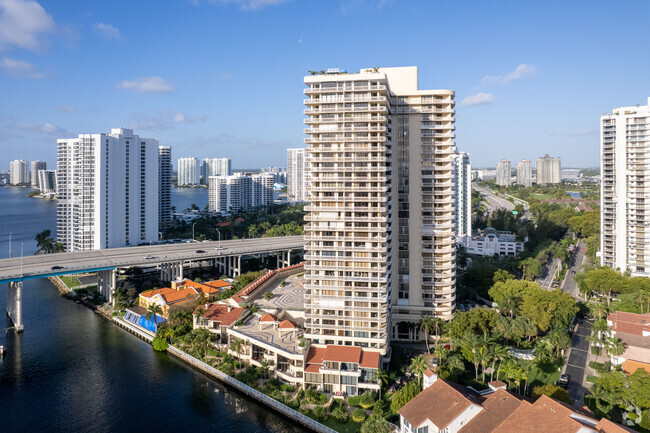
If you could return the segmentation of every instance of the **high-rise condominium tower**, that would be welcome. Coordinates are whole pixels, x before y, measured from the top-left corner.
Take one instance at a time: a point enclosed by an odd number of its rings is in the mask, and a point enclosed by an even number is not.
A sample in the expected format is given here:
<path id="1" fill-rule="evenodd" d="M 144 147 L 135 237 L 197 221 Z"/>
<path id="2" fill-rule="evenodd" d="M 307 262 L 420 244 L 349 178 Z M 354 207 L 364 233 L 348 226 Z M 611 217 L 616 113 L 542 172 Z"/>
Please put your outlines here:
<path id="1" fill-rule="evenodd" d="M 207 185 L 209 182 L 209 177 L 214 176 L 228 176 L 232 174 L 231 169 L 231 160 L 227 158 L 207 158 L 203 160 L 201 168 L 201 182 Z"/>
<path id="2" fill-rule="evenodd" d="M 10 184 L 15 185 L 21 185 L 28 184 L 30 179 L 29 165 L 27 161 L 21 160 L 15 160 L 10 162 Z"/>
<path id="3" fill-rule="evenodd" d="M 212 176 L 209 180 L 209 209 L 216 212 L 225 212 L 247 210 L 253 207 L 266 206 L 273 203 L 273 195 L 274 175 L 271 173 L 266 173 L 247 175 L 240 173 L 235 173 L 234 175 L 226 176 Z"/>
<path id="4" fill-rule="evenodd" d="M 561 182 L 561 161 L 559 157 L 553 158 L 547 154 L 543 157 L 539 157 L 537 160 L 536 173 L 537 171 L 537 184 L 543 185 L 544 184 L 555 184 Z"/>
<path id="5" fill-rule="evenodd" d="M 188 186 L 199 185 L 200 181 L 200 172 L 199 159 L 192 157 L 186 157 L 184 158 L 179 158 L 177 163 L 178 165 L 178 186 Z"/>
<path id="6" fill-rule="evenodd" d="M 472 209 L 471 204 L 471 166 L 469 156 L 466 152 L 458 152 L 453 155 L 456 191 L 455 198 L 456 218 L 455 222 L 456 240 L 458 243 L 465 244 L 467 237 L 471 236 Z"/>
<path id="7" fill-rule="evenodd" d="M 389 339 L 418 339 L 418 332 L 412 324 L 426 314 L 447 319 L 452 318 L 455 305 L 454 182 L 452 155 L 454 151 L 454 92 L 449 90 L 418 90 L 417 67 L 365 69 L 359 73 L 341 74 L 338 70 L 306 77 L 307 133 L 310 189 L 306 231 L 306 322 L 306 336 L 316 344 L 363 346 L 386 356 Z"/>
<path id="8" fill-rule="evenodd" d="M 517 164 L 516 173 L 516 183 L 524 186 L 528 187 L 532 186 L 532 162 L 524 159 Z"/>
<path id="9" fill-rule="evenodd" d="M 601 117 L 601 242 L 602 264 L 623 271 L 630 270 L 633 276 L 650 277 L 650 201 L 646 192 L 650 186 L 650 180 L 647 175 L 647 163 L 650 159 L 650 97 L 647 105 L 615 108 L 611 114 L 606 114 Z"/>
<path id="10" fill-rule="evenodd" d="M 45 194 L 49 194 L 56 193 L 56 170 L 39 170 L 37 175 L 38 179 L 38 187 L 41 193 Z"/>
<path id="11" fill-rule="evenodd" d="M 38 171 L 41 170 L 47 170 L 47 163 L 43 161 L 32 161 L 31 164 L 31 186 L 34 188 L 39 188 L 38 177 Z"/>
<path id="12" fill-rule="evenodd" d="M 304 148 L 296 148 L 292 149 L 287 149 L 287 188 L 288 200 L 298 202 L 303 201 L 307 201 L 307 196 L 308 192 L 307 181 L 308 170 L 307 165 L 307 161 Z"/>
<path id="13" fill-rule="evenodd" d="M 497 164 L 496 171 L 496 184 L 503 186 L 511 186 L 511 162 L 504 159 Z"/>
<path id="14" fill-rule="evenodd" d="M 58 140 L 57 171 L 57 237 L 68 251 L 94 250 L 140 244 L 158 240 L 158 205 L 159 199 L 158 176 L 158 143 L 157 139 L 143 138 L 133 134 L 133 130 L 118 128 L 107 134 L 81 134 L 76 138 Z"/>
<path id="15" fill-rule="evenodd" d="M 171 175 L 173 170 L 171 157 L 172 151 L 171 146 L 158 146 L 159 184 L 159 230 L 165 227 L 172 220 L 171 203 Z"/>

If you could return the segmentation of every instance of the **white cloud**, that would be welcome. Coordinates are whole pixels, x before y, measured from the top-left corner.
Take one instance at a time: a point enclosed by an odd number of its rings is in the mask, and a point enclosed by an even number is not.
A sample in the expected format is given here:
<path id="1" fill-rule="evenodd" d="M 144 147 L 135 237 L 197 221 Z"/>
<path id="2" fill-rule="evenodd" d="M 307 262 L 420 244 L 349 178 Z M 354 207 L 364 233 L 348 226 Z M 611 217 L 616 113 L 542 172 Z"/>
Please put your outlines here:
<path id="1" fill-rule="evenodd" d="M 55 31 L 55 24 L 53 19 L 44 9 L 40 4 L 35 1 L 29 0 L 0 0 L 0 49 L 7 47 L 14 46 L 31 50 L 39 50 L 43 45 L 42 35 Z"/>
<path id="2" fill-rule="evenodd" d="M 0 66 L 6 73 L 15 78 L 22 78 L 41 79 L 45 77 L 45 74 L 37 70 L 36 66 L 28 62 L 11 58 L 3 58 L 1 62 L 0 61 Z"/>
<path id="3" fill-rule="evenodd" d="M 210 0 L 211 3 L 226 4 L 234 4 L 239 5 L 240 8 L 244 10 L 258 10 L 268 6 L 272 6 L 287 2 L 288 0 Z M 198 0 L 190 0 L 190 4 L 191 3 L 195 5 L 198 4 Z"/>
<path id="4" fill-rule="evenodd" d="M 131 115 L 131 119 L 130 128 L 137 130 L 163 130 L 170 129 L 179 124 L 190 124 L 205 121 L 207 117 L 203 115 L 188 115 L 187 113 L 171 111 L 150 111 L 146 112 L 136 112 Z"/>
<path id="5" fill-rule="evenodd" d="M 69 106 L 56 106 L 52 107 L 54 110 L 65 113 L 73 113 L 76 111 L 76 107 L 67 105 Z"/>
<path id="6" fill-rule="evenodd" d="M 491 83 L 504 84 L 508 83 L 510 81 L 523 78 L 529 76 L 533 75 L 538 71 L 534 65 L 524 64 L 519 64 L 515 69 L 515 70 L 509 73 L 504 76 L 492 76 L 488 75 L 483 78 L 481 84 L 487 84 Z"/>
<path id="7" fill-rule="evenodd" d="M 464 98 L 460 104 L 462 106 L 469 106 L 484 105 L 491 104 L 494 98 L 493 94 L 480 92 L 476 94 L 468 96 L 469 97 Z"/>
<path id="8" fill-rule="evenodd" d="M 40 124 L 33 124 L 25 123 L 16 125 L 16 128 L 24 131 L 36 133 L 41 133 L 54 136 L 61 137 L 72 135 L 68 131 L 62 128 L 50 123 L 46 123 Z"/>
<path id="9" fill-rule="evenodd" d="M 114 88 L 121 89 L 133 90 L 139 93 L 170 93 L 175 90 L 175 86 L 158 76 L 147 77 L 137 78 L 134 81 L 126 80 L 116 84 Z"/>
<path id="10" fill-rule="evenodd" d="M 103 23 L 98 23 L 94 25 L 95 30 L 106 38 L 111 39 L 121 39 L 121 35 L 119 29 L 109 24 Z"/>

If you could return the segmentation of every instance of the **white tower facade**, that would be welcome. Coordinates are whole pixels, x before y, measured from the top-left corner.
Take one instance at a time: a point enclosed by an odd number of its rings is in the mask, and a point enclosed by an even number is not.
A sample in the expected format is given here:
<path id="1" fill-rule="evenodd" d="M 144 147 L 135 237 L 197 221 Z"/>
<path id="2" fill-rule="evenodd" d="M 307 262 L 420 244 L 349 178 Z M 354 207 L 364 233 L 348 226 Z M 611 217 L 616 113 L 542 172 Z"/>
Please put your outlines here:
<path id="1" fill-rule="evenodd" d="M 178 186 L 192 186 L 200 184 L 200 172 L 199 159 L 192 157 L 186 157 L 182 158 L 179 158 L 177 163 L 178 171 Z"/>
<path id="2" fill-rule="evenodd" d="M 308 174 L 307 165 L 308 164 L 304 148 L 295 148 L 291 149 L 287 149 L 287 192 L 289 201 L 298 202 L 303 202 L 308 200 L 307 195 L 308 192 L 307 179 Z"/>

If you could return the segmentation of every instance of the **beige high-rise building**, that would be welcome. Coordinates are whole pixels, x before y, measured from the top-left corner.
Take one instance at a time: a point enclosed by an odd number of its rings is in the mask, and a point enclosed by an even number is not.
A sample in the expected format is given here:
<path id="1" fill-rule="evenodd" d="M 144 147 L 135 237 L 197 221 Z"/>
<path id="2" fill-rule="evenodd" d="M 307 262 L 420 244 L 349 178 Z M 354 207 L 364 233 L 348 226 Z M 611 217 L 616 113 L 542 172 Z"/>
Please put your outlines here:
<path id="1" fill-rule="evenodd" d="M 516 183 L 524 186 L 528 187 L 532 186 L 532 162 L 524 159 L 517 164 L 516 173 Z"/>
<path id="2" fill-rule="evenodd" d="M 650 160 L 650 97 L 647 105 L 615 108 L 612 113 L 601 116 L 601 171 L 602 175 L 601 192 L 601 255 L 602 265 L 623 271 L 629 270 L 633 276 L 650 277 L 650 203 L 647 192 L 650 187 L 647 175 L 647 167 Z"/>
<path id="3" fill-rule="evenodd" d="M 496 171 L 496 184 L 502 186 L 511 186 L 511 172 L 512 174 L 511 166 L 511 162 L 504 159 L 497 164 Z"/>
<path id="4" fill-rule="evenodd" d="M 447 319 L 452 318 L 455 305 L 454 183 L 452 156 L 455 152 L 454 135 L 454 92 L 449 90 L 418 90 L 418 67 L 364 69 L 359 73 L 346 74 L 330 69 L 324 75 L 305 76 L 307 137 L 310 180 L 310 203 L 306 208 L 306 306 L 305 335 L 317 345 L 344 345 L 365 347 L 389 356 L 389 339 L 420 339 L 416 327 L 410 326 L 426 314 Z"/>
<path id="5" fill-rule="evenodd" d="M 543 185 L 546 184 L 552 184 L 561 183 L 561 160 L 559 157 L 553 158 L 547 154 L 543 157 L 539 157 L 537 160 L 536 170 L 537 178 L 537 184 Z"/>

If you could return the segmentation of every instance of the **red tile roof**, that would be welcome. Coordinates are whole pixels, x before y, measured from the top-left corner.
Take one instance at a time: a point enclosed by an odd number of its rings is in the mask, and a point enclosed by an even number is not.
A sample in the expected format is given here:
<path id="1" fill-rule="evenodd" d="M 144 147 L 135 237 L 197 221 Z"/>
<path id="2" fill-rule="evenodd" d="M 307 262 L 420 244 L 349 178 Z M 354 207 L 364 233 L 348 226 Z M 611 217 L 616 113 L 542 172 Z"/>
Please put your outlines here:
<path id="1" fill-rule="evenodd" d="M 285 320 L 281 322 L 280 321 L 279 328 L 282 329 L 294 329 L 296 328 L 296 324 L 293 322 L 289 320 Z"/>
<path id="2" fill-rule="evenodd" d="M 398 411 L 412 426 L 418 427 L 428 419 L 440 430 L 445 428 L 464 411 L 471 406 L 480 404 L 480 398 L 478 394 L 466 388 L 438 379 L 409 402 Z"/>
<path id="3" fill-rule="evenodd" d="M 603 417 L 598 423 L 595 428 L 598 429 L 599 433 L 621 433 L 630 432 L 634 433 L 636 431 L 618 424 L 612 422 Z"/>
<path id="4" fill-rule="evenodd" d="M 367 368 L 378 369 L 379 367 L 380 354 L 378 352 L 374 352 L 365 350 L 363 350 L 361 356 L 360 367 Z"/>
<path id="5" fill-rule="evenodd" d="M 495 380 L 488 383 L 488 385 L 490 385 L 496 388 L 500 388 L 505 386 L 507 385 L 503 382 L 499 380 Z"/>
<path id="6" fill-rule="evenodd" d="M 306 360 L 306 364 L 322 364 L 326 352 L 326 348 L 319 348 L 311 346 L 307 355 Z"/>
<path id="7" fill-rule="evenodd" d="M 650 313 L 642 314 L 624 312 L 620 311 L 617 311 L 608 315 L 608 320 L 612 322 L 612 326 L 611 327 L 612 331 L 642 336 L 644 331 L 650 332 Z"/>
<path id="8" fill-rule="evenodd" d="M 362 349 L 360 347 L 350 346 L 332 345 L 328 345 L 326 351 L 324 358 L 325 361 L 345 362 L 352 363 L 359 363 L 361 358 Z"/>
<path id="9" fill-rule="evenodd" d="M 212 303 L 214 304 L 209 304 L 206 311 L 200 316 L 210 321 L 219 322 L 221 326 L 229 326 L 238 320 L 245 309 L 238 307 L 231 307 L 220 304 Z"/>
<path id="10" fill-rule="evenodd" d="M 141 293 L 140 295 L 146 298 L 150 298 L 154 296 L 159 294 L 163 299 L 165 303 L 169 304 L 174 303 L 183 302 L 187 300 L 193 300 L 196 295 L 198 295 L 198 291 L 193 288 L 189 288 L 180 290 L 176 290 L 169 288 L 163 288 L 161 289 L 156 289 Z"/>
<path id="11" fill-rule="evenodd" d="M 574 411 L 549 397 L 543 395 L 537 400 L 531 404 L 524 401 L 516 411 L 497 428 L 498 433 L 519 433 L 523 432 L 538 433 L 547 433 L 551 428 L 554 433 L 576 433 L 584 426 L 594 428 L 584 421 L 571 417 Z M 582 417 L 589 418 L 581 414 Z M 595 425 L 596 420 L 593 420 Z"/>
<path id="12" fill-rule="evenodd" d="M 320 373 L 320 366 L 316 364 L 309 364 L 311 365 L 307 365 L 304 370 L 305 372 L 314 373 Z"/>
<path id="13" fill-rule="evenodd" d="M 627 374 L 632 374 L 639 369 L 643 369 L 648 373 L 650 373 L 650 364 L 629 359 L 623 362 L 622 367 L 623 371 Z"/>
<path id="14" fill-rule="evenodd" d="M 521 400 L 514 395 L 502 389 L 498 389 L 486 397 L 482 404 L 484 409 L 468 422 L 461 430 L 462 433 L 477 433 L 494 432 L 499 431 L 497 427 L 507 418 L 519 408 L 521 404 Z"/>
<path id="15" fill-rule="evenodd" d="M 267 313 L 267 314 L 262 315 L 260 319 L 259 318 L 259 322 L 274 322 L 276 321 L 276 317 L 272 315 Z"/>

